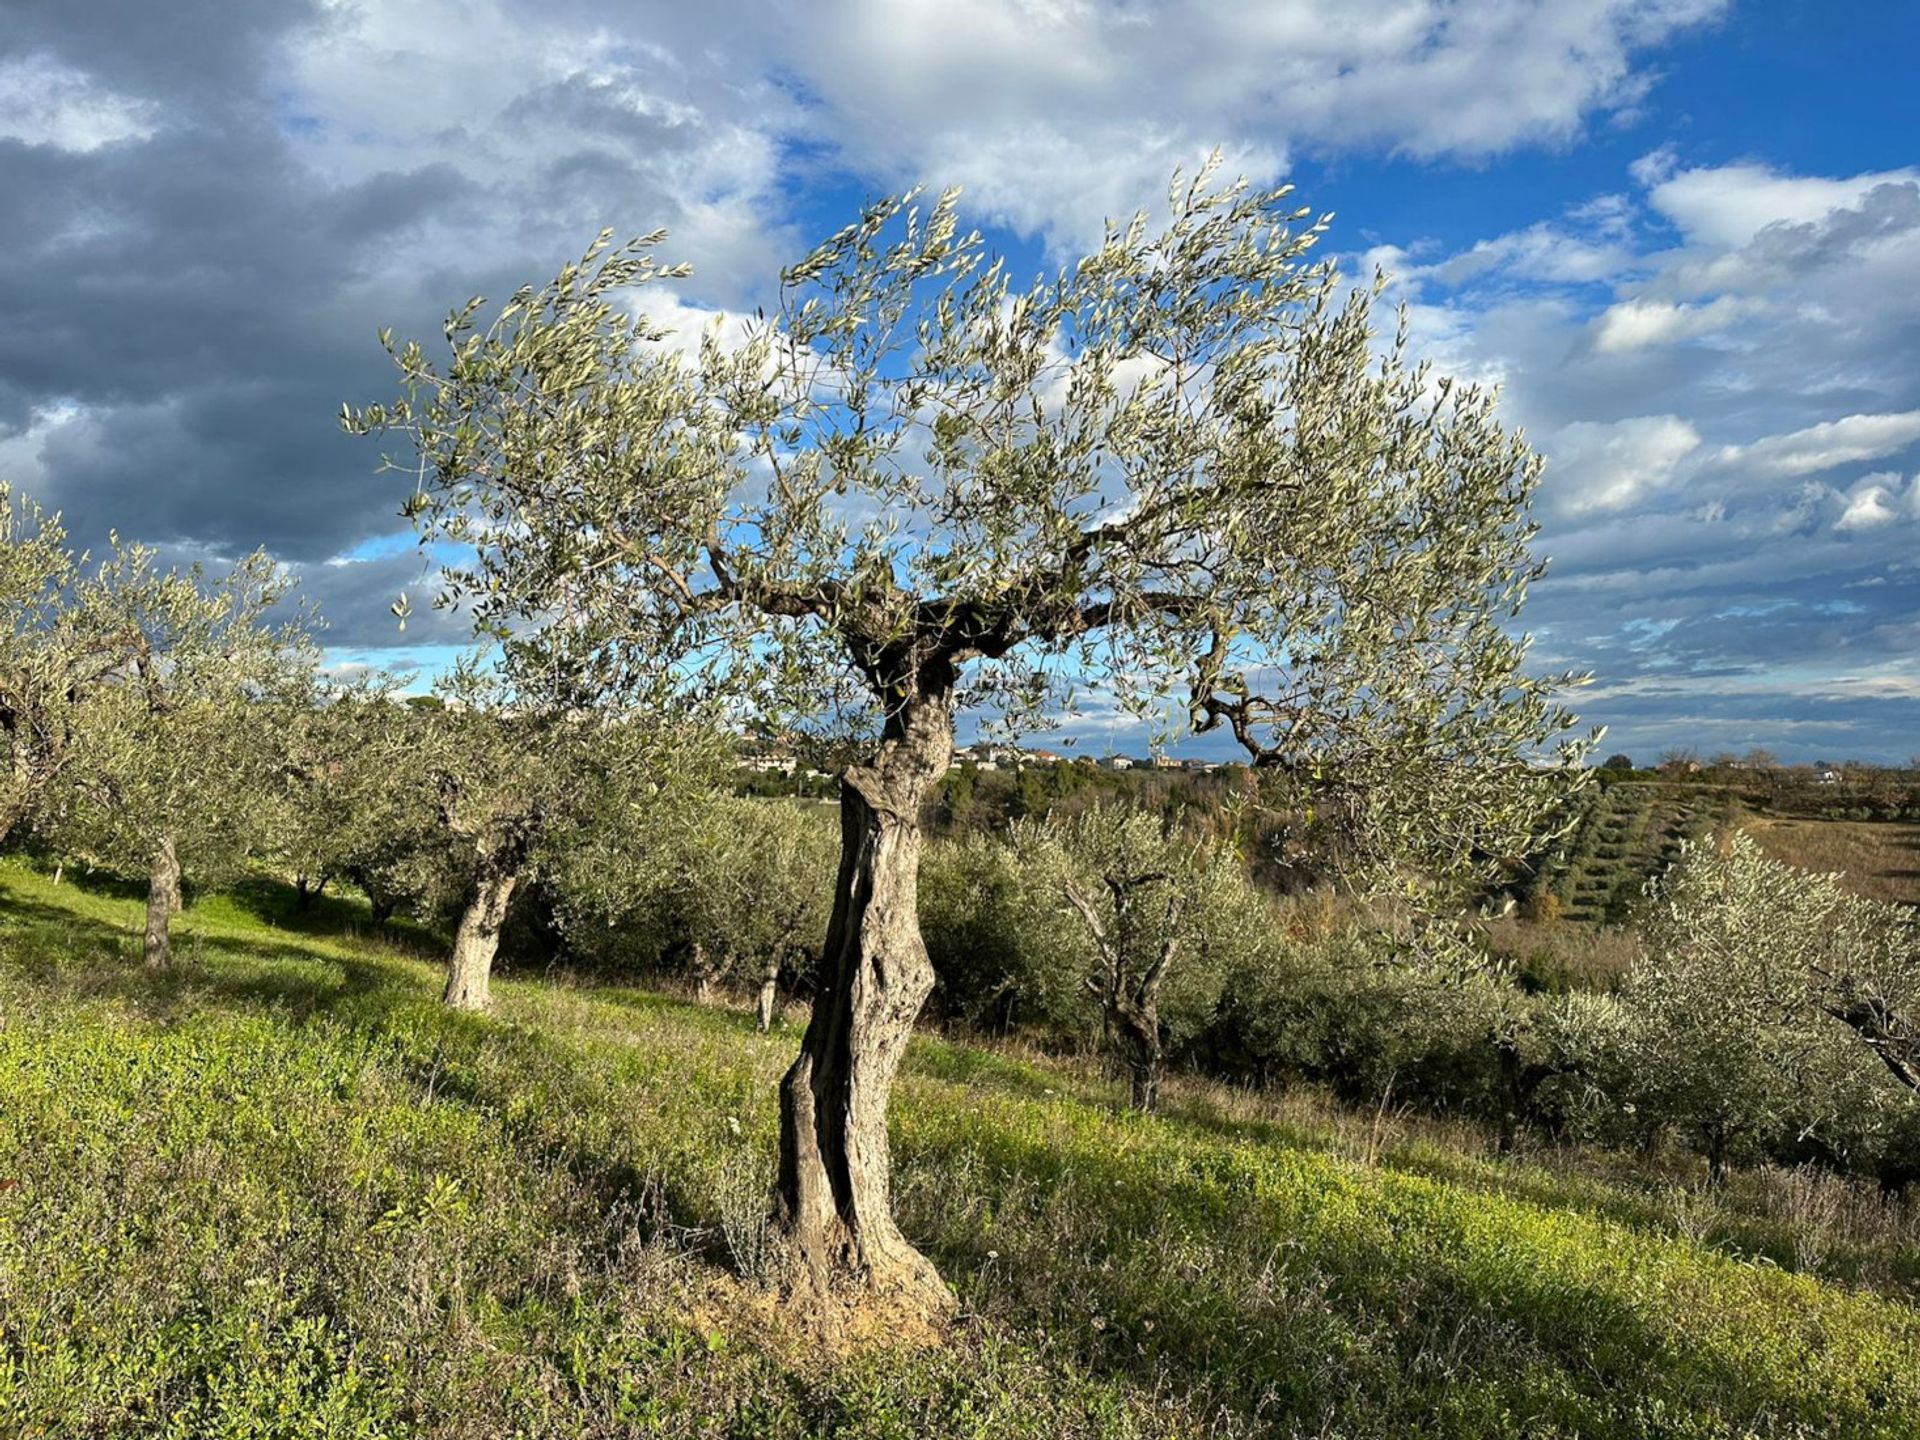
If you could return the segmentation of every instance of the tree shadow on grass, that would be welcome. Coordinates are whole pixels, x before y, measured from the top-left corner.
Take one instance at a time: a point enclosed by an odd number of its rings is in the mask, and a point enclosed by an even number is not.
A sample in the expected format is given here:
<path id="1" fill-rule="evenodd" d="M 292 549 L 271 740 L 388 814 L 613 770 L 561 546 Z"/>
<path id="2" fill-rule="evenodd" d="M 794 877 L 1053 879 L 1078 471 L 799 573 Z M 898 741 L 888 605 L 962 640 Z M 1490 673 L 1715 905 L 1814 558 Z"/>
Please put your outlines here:
<path id="1" fill-rule="evenodd" d="M 456 1105 L 485 1115 L 530 1167 L 567 1173 L 603 1215 L 620 1222 L 586 1247 L 610 1260 L 628 1230 L 647 1241 L 665 1238 L 698 1260 L 733 1269 L 720 1202 L 698 1176 L 659 1162 L 648 1142 L 675 1138 L 623 1129 L 617 1077 L 583 1050 L 523 1024 L 448 1010 L 438 999 L 438 975 L 413 961 L 360 956 L 270 932 L 210 933 L 181 926 L 172 967 L 150 971 L 141 961 L 138 939 L 106 920 L 31 895 L 5 887 L 0 955 L 9 970 L 49 995 L 120 1005 L 158 1025 L 170 1026 L 208 1015 L 265 1016 L 290 1027 L 324 1022 L 365 1035 L 383 1071 L 412 1092 L 416 1103 Z M 713 1020 L 714 1012 L 681 1007 Z"/>

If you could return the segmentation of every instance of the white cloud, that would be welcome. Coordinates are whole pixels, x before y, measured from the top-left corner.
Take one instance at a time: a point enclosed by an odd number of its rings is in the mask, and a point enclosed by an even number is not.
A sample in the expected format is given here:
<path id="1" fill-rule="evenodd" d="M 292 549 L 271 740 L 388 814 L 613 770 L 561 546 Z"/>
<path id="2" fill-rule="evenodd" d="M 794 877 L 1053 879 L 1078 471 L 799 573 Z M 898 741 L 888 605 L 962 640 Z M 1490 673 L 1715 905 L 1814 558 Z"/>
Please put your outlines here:
<path id="1" fill-rule="evenodd" d="M 1577 422 L 1562 429 L 1547 448 L 1551 460 L 1545 492 L 1564 512 L 1575 514 L 1622 509 L 1668 487 L 1682 465 L 1700 446 L 1700 435 L 1690 423 L 1674 414 L 1633 418 L 1609 423 Z"/>
<path id="2" fill-rule="evenodd" d="M 1834 528 L 1843 532 L 1873 529 L 1905 518 L 1920 518 L 1920 475 L 1908 484 L 1897 473 L 1883 472 L 1865 476 L 1847 492 L 1843 511 Z"/>
<path id="3" fill-rule="evenodd" d="M 1724 445 L 1714 457 L 1714 467 L 1754 480 L 1788 479 L 1818 474 L 1852 463 L 1872 461 L 1896 454 L 1920 438 L 1920 410 L 1894 414 L 1856 414 L 1784 434 L 1766 437 L 1747 445 Z"/>
<path id="4" fill-rule="evenodd" d="M 1611 306 L 1596 321 L 1595 345 L 1601 352 L 1615 352 L 1673 343 L 1725 330 L 1753 309 L 1753 303 L 1734 296 L 1722 296 L 1705 305 L 1677 304 L 1658 300 L 1634 299 Z"/>
<path id="5" fill-rule="evenodd" d="M 88 75 L 40 54 L 0 60 L 0 138 L 83 153 L 124 141 L 144 139 L 153 133 L 153 114 L 148 104 L 102 90 Z"/>
<path id="6" fill-rule="evenodd" d="M 1854 206 L 1875 187 L 1888 183 L 1910 183 L 1920 178 L 1920 169 L 1865 174 L 1842 179 L 1785 175 L 1759 164 L 1738 164 L 1685 170 L 1658 178 L 1648 197 L 1653 208 L 1675 224 L 1690 243 L 1730 249 L 1745 245 L 1769 225 L 1819 222 L 1837 210 Z"/>
<path id="7" fill-rule="evenodd" d="M 1638 103 L 1646 91 L 1637 53 L 1724 11 L 1723 0 L 1479 0 L 1469 7 L 1432 0 L 1273 0 L 1257 5 L 1217 0 L 1189 6 L 1096 5 L 1075 0 L 982 0 L 961 10 L 937 0 L 839 0 L 811 7 L 787 58 L 822 104 L 816 121 L 860 168 L 900 178 L 965 183 L 989 212 L 1067 244 L 1086 239 L 1104 216 L 1123 215 L 1158 196 L 1172 164 L 1224 142 L 1239 167 L 1271 177 L 1294 151 L 1385 150 L 1422 157 L 1491 155 L 1522 145 L 1570 141 L 1593 116 Z"/>

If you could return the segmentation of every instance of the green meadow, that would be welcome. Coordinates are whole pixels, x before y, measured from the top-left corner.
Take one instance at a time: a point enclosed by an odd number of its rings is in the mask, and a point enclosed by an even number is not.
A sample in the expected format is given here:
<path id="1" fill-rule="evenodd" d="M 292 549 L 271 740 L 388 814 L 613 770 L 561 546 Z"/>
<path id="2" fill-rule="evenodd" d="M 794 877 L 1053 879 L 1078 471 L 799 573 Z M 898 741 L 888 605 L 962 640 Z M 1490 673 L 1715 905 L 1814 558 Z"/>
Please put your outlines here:
<path id="1" fill-rule="evenodd" d="M 964 1315 L 942 1344 L 914 1332 L 848 1330 L 826 1345 L 783 1313 L 766 1217 L 775 1141 L 775 1084 L 798 1039 L 792 1024 L 760 1036 L 748 1015 L 630 989 L 502 978 L 491 1016 L 456 1015 L 438 1004 L 441 966 L 357 934 L 354 908 L 336 901 L 300 921 L 271 886 L 201 900 L 179 919 L 173 971 L 139 965 L 140 903 L 7 865 L 0 872 L 0 1427 L 8 1437 L 1011 1436 L 1903 1437 L 1920 1433 L 1920 1328 L 1908 1251 L 1815 1244 L 1731 1193 L 1702 1212 L 1624 1160 L 1496 1159 L 1469 1132 L 1411 1128 L 1314 1100 L 1174 1082 L 1160 1117 L 1127 1114 L 1122 1089 L 1091 1070 L 928 1037 L 917 1040 L 893 1106 L 896 1194 L 904 1228 L 955 1285 Z"/>

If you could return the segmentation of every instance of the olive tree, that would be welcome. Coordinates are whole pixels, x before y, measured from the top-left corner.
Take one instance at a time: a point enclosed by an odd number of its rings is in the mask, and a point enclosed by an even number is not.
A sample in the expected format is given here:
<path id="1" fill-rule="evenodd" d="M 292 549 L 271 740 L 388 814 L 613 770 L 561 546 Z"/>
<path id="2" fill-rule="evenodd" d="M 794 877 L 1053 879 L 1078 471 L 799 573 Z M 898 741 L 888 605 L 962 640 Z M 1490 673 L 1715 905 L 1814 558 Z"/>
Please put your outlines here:
<path id="1" fill-rule="evenodd" d="M 717 983 L 751 988 L 761 1030 L 770 1029 L 783 977 L 791 986 L 808 980 L 825 930 L 838 842 L 837 828 L 811 803 L 713 793 L 685 792 L 671 805 L 653 804 L 643 816 L 632 807 L 583 833 L 582 842 L 554 860 L 553 882 L 563 934 L 587 953 L 607 950 L 616 934 L 642 943 L 642 960 L 684 956 L 698 998 L 705 1003 Z"/>
<path id="2" fill-rule="evenodd" d="M 1633 1100 L 1658 1120 L 1677 1127 L 1707 1159 L 1711 1182 L 1721 1184 L 1730 1161 L 1754 1158 L 1777 1133 L 1797 1106 L 1815 1097 L 1812 1074 L 1818 1043 L 1807 987 L 1813 961 L 1827 952 L 1834 897 L 1787 881 L 1792 873 L 1773 869 L 1745 837 L 1733 837 L 1723 855 L 1714 844 L 1690 843 L 1670 872 L 1651 887 L 1654 902 L 1644 934 L 1645 950 L 1620 993 L 1631 1020 Z"/>
<path id="3" fill-rule="evenodd" d="M 268 828 L 266 809 L 284 749 L 279 722 L 289 713 L 288 696 L 305 685 L 316 660 L 304 614 L 275 618 L 291 585 L 264 552 L 255 552 L 219 576 L 200 568 L 162 570 L 153 551 L 132 545 L 101 570 L 89 599 L 122 649 L 117 664 L 76 716 L 73 755 L 63 781 L 67 792 L 55 839 L 117 867 L 145 870 L 150 880 L 144 952 L 148 966 L 163 967 L 171 960 L 170 915 L 180 907 L 183 869 L 211 878 L 237 872 Z"/>
<path id="4" fill-rule="evenodd" d="M 782 1088 L 779 1213 L 811 1290 L 893 1292 L 931 1313 L 950 1308 L 951 1293 L 893 1220 L 886 1115 L 893 1078 L 935 977 L 915 919 L 922 805 L 950 764 L 957 711 L 976 707 L 1019 729 L 1087 683 L 1142 720 L 1174 726 L 1165 697 L 1183 690 L 1193 724 L 1223 724 L 1292 758 L 1291 736 L 1341 736 L 1338 763 L 1376 776 L 1435 747 L 1449 764 L 1502 762 L 1565 727 L 1545 684 L 1518 673 L 1523 648 L 1493 623 L 1517 606 L 1533 574 L 1525 515 L 1536 467 L 1524 443 L 1497 423 L 1491 397 L 1405 364 L 1404 341 L 1378 349 L 1368 289 L 1348 293 L 1332 265 L 1310 259 L 1325 226 L 1278 191 L 1217 182 L 1211 168 L 1172 187 L 1166 218 L 1115 225 L 1084 259 L 1022 285 L 979 234 L 962 231 L 956 195 L 881 200 L 785 272 L 770 312 L 677 344 L 622 293 L 687 273 L 655 259 L 660 234 L 613 246 L 609 233 L 545 287 L 523 289 L 489 317 L 478 299 L 448 318 L 446 359 L 387 339 L 404 391 L 396 403 L 345 413 L 350 429 L 402 433 L 414 513 L 426 533 L 474 549 L 447 589 L 487 620 L 558 613 L 603 636 L 623 657 L 706 684 L 726 677 L 758 705 L 781 710 L 851 676 L 878 715 L 871 750 L 841 777 L 842 855 L 811 1022 Z"/>
<path id="5" fill-rule="evenodd" d="M 541 665 L 539 647 L 521 636 L 490 654 L 468 655 L 443 684 L 446 707 L 412 712 L 426 725 L 411 763 L 435 796 L 436 825 L 454 886 L 457 918 L 443 999 L 452 1009 L 485 1010 L 491 1003 L 490 976 L 513 896 L 571 854 L 646 835 L 645 820 L 709 777 L 712 729 L 697 707 L 671 713 L 644 706 L 590 710 L 567 703 L 565 691 Z"/>
<path id="6" fill-rule="evenodd" d="M 6 745 L 4 774 L 0 774 L 0 842 L 31 816 L 72 760 L 74 731 L 80 707 L 125 666 L 131 655 L 135 637 L 107 602 L 135 555 L 117 546 L 106 565 L 94 573 L 70 547 L 59 515 L 50 515 L 0 481 L 0 607 L 6 614 L 0 628 L 0 733 Z"/>
<path id="7" fill-rule="evenodd" d="M 423 888 L 407 873 L 434 842 L 437 797 L 417 764 L 430 720 L 398 697 L 395 677 L 373 674 L 344 681 L 320 677 L 303 693 L 290 696 L 280 724 L 281 758 L 271 831 L 272 855 L 293 876 L 297 908 L 305 910 L 336 878 L 354 883 L 366 893 L 376 925 L 389 919 L 401 896 Z"/>
<path id="8" fill-rule="evenodd" d="M 1920 1092 L 1920 972 L 1915 962 L 1920 942 L 1910 915 L 1845 893 L 1837 876 L 1805 873 L 1767 858 L 1752 837 L 1739 832 L 1720 845 L 1689 845 L 1672 871 L 1656 885 L 1644 956 L 1622 995 L 1641 1041 L 1636 1073 L 1655 1104 L 1698 1141 L 1717 1180 L 1742 1148 L 1751 1150 L 1787 1121 L 1802 1138 L 1858 1126 L 1861 1095 L 1873 1093 L 1860 1067 L 1896 1083 L 1895 1096 Z"/>
<path id="9" fill-rule="evenodd" d="M 1078 983 L 1099 1007 L 1103 1033 L 1126 1067 L 1133 1109 L 1151 1113 L 1157 1107 L 1167 1039 L 1162 1000 L 1169 984 L 1195 993 L 1184 996 L 1191 1029 L 1206 1019 L 1239 952 L 1250 948 L 1247 926 L 1259 912 L 1236 855 L 1192 840 L 1162 818 L 1118 805 L 1105 805 L 1064 821 L 1022 822 L 1013 827 L 1014 843 L 1032 876 L 1053 893 L 1055 917 L 1064 909 L 1081 938 Z"/>

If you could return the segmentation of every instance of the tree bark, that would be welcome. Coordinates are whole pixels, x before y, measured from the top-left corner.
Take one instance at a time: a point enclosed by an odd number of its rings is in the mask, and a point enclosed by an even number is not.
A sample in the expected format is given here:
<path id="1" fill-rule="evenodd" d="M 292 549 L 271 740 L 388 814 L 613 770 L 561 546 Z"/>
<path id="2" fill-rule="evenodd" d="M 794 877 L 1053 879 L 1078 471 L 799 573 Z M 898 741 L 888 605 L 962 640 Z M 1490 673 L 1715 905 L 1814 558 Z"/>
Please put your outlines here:
<path id="1" fill-rule="evenodd" d="M 778 1218 L 799 1263 L 797 1278 L 819 1302 L 837 1294 L 867 1298 L 885 1296 L 926 1317 L 945 1320 L 956 1301 L 932 1264 L 903 1237 L 892 1215 L 887 1111 L 891 1087 L 935 975 L 917 923 L 917 882 L 922 801 L 948 770 L 953 738 L 951 686 L 909 695 L 893 710 L 871 764 L 848 767 L 841 786 L 842 854 L 817 991 L 799 1055 L 782 1082 Z"/>
<path id="2" fill-rule="evenodd" d="M 151 969 L 166 968 L 171 963 L 170 916 L 180 908 L 180 873 L 173 836 L 168 835 L 162 839 L 154 854 L 151 865 L 144 945 L 145 964 Z"/>
<path id="3" fill-rule="evenodd" d="M 778 959 L 768 961 L 764 969 L 756 1007 L 759 1032 L 765 1033 L 770 1030 L 777 1002 L 778 980 L 780 965 Z"/>
<path id="4" fill-rule="evenodd" d="M 456 932 L 443 999 L 445 1005 L 459 1010 L 482 1011 L 490 1005 L 490 972 L 498 947 L 499 937 L 518 878 L 516 867 L 487 865 L 480 869 Z"/>
<path id="5" fill-rule="evenodd" d="M 1111 1016 L 1129 1072 L 1131 1109 L 1150 1115 L 1157 1110 L 1163 1055 L 1157 1018 L 1157 1008 L 1146 1011 L 1115 1007 Z"/>

